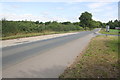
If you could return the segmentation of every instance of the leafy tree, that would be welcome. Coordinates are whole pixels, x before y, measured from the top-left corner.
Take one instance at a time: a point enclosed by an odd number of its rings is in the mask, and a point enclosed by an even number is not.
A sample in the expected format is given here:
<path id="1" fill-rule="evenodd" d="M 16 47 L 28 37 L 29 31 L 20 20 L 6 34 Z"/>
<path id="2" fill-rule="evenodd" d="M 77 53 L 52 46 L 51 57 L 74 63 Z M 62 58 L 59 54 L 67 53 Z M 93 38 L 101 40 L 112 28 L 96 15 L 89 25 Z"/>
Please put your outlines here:
<path id="1" fill-rule="evenodd" d="M 112 20 L 107 23 L 110 27 L 111 29 L 115 29 L 115 27 L 120 27 L 120 21 L 118 21 L 117 19 L 113 21 Z"/>
<path id="2" fill-rule="evenodd" d="M 106 23 L 102 23 L 100 24 L 102 28 L 105 28 L 106 27 Z"/>
<path id="3" fill-rule="evenodd" d="M 45 25 L 47 25 L 51 23 L 51 21 L 47 21 L 49 22 L 45 22 Z"/>
<path id="4" fill-rule="evenodd" d="M 43 22 L 39 22 L 39 24 L 43 24 Z"/>
<path id="5" fill-rule="evenodd" d="M 118 22 L 118 27 L 120 27 L 120 19 Z"/>
<path id="6" fill-rule="evenodd" d="M 73 24 L 75 25 L 79 25 L 80 27 L 80 22 L 74 22 Z"/>
<path id="7" fill-rule="evenodd" d="M 39 21 L 34 22 L 37 24 L 39 24 Z"/>
<path id="8" fill-rule="evenodd" d="M 72 23 L 68 21 L 67 22 L 63 22 L 62 24 L 67 25 Z"/>
<path id="9" fill-rule="evenodd" d="M 62 22 L 60 23 L 56 21 L 50 22 L 52 21 L 45 22 L 45 23 L 37 21 L 36 22 L 24 20 L 20 21 L 9 21 L 5 19 L 2 19 L 2 30 L 1 29 L 0 31 L 2 31 L 2 37 L 3 36 L 5 37 L 13 35 L 29 33 L 38 33 L 36 32 L 42 33 L 46 31 L 58 31 L 56 32 L 60 31 L 58 32 L 63 31 L 73 31 L 82 30 L 86 30 L 94 28 L 104 26 L 105 28 L 106 23 L 101 23 L 103 22 L 93 20 L 92 18 L 92 14 L 87 12 L 84 12 L 84 14 L 83 12 L 79 18 L 80 22 L 76 22 L 72 23 L 68 21 L 66 22 Z M 110 21 L 109 24 L 112 26 L 117 25 L 115 26 L 120 26 L 120 21 L 117 20 L 113 22 Z"/>
<path id="10" fill-rule="evenodd" d="M 116 27 L 120 27 L 118 25 L 118 21 L 117 18 L 114 22 L 114 26 Z"/>
<path id="11" fill-rule="evenodd" d="M 92 18 L 92 14 L 87 12 L 84 12 L 84 14 L 83 12 L 79 18 L 80 22 L 83 28 L 84 27 L 86 30 L 86 27 L 90 27 L 91 25 Z"/>

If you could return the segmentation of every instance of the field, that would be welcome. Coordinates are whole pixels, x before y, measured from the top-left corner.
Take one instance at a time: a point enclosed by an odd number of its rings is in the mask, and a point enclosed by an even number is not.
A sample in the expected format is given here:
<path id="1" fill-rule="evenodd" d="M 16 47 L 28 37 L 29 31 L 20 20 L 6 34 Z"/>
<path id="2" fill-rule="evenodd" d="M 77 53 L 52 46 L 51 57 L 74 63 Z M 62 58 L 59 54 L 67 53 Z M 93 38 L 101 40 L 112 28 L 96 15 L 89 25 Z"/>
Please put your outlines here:
<path id="1" fill-rule="evenodd" d="M 120 53 L 118 54 L 118 45 L 120 48 L 119 44 L 120 46 L 120 41 L 118 41 L 118 37 L 114 36 L 98 36 L 94 38 L 93 38 L 87 48 L 78 56 L 73 64 L 65 70 L 63 74 L 60 75 L 60 78 L 117 78 L 118 76 L 120 77 L 118 74 L 120 72 L 118 71 L 120 68 L 120 60 L 118 60 L 118 55 L 120 56 Z"/>
<path id="2" fill-rule="evenodd" d="M 109 34 L 116 35 L 120 35 L 120 30 L 110 29 L 110 31 L 108 32 L 105 31 L 105 29 L 101 29 L 100 33 L 105 34 Z"/>

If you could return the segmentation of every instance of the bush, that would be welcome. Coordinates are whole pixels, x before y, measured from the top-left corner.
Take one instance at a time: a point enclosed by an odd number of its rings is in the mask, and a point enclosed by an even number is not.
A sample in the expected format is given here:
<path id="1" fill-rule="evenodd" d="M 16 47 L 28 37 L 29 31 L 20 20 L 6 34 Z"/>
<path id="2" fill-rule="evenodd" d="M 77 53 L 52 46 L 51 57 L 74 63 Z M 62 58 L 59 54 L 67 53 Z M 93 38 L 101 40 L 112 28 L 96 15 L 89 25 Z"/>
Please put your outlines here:
<path id="1" fill-rule="evenodd" d="M 45 31 L 58 31 L 56 32 L 60 31 L 58 32 L 63 31 L 72 31 L 83 30 L 83 28 L 78 25 L 68 22 L 63 23 L 59 23 L 55 21 L 51 22 L 50 21 L 48 22 L 43 23 L 39 24 L 37 20 L 37 22 L 27 21 L 11 21 L 3 20 L 2 23 L 2 31 L 3 37 L 5 37 L 18 34 L 25 33 L 36 33 L 41 32 L 41 33 Z"/>

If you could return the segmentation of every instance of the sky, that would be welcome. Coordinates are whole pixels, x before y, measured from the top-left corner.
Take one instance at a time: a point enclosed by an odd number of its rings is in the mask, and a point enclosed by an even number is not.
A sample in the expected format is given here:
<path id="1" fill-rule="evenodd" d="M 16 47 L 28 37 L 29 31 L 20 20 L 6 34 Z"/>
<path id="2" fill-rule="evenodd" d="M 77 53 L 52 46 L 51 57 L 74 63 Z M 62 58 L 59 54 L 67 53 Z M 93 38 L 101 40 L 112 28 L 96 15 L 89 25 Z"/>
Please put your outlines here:
<path id="1" fill-rule="evenodd" d="M 5 2 L 0 2 L 0 18 L 6 18 L 8 20 L 12 20 L 16 21 L 21 20 L 26 20 L 37 21 L 37 20 L 41 22 L 54 21 L 62 22 L 69 21 L 73 22 L 77 22 L 79 21 L 78 17 L 79 18 L 81 14 L 82 13 L 86 11 L 92 14 L 93 16 L 92 18 L 97 21 L 106 22 L 110 21 L 108 20 L 113 20 L 118 19 L 118 2 L 113 1 L 111 2 L 106 1 L 106 2 L 74 2 L 44 2 L 40 2 L 26 1 L 28 2 L 21 1 L 23 2 L 17 1 L 10 1 L 12 2 L 7 1 Z"/>

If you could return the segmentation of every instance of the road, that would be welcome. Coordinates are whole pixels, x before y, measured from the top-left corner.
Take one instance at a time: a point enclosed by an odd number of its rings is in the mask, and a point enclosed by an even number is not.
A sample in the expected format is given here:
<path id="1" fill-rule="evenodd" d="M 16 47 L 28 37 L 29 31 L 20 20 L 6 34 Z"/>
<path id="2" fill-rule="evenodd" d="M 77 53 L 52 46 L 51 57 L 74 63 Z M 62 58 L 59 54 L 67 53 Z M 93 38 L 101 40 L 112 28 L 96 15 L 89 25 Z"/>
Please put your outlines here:
<path id="1" fill-rule="evenodd" d="M 60 75 L 59 74 L 63 72 L 65 68 L 73 62 L 75 58 L 85 47 L 89 42 L 90 40 L 94 35 L 93 33 L 98 31 L 100 29 L 96 29 L 92 31 L 86 31 L 80 32 L 76 34 L 69 35 L 55 38 L 43 40 L 41 41 L 37 41 L 29 43 L 12 46 L 7 47 L 3 48 L 2 49 L 2 63 L 3 73 L 3 77 L 12 78 L 48 78 L 56 78 Z"/>

